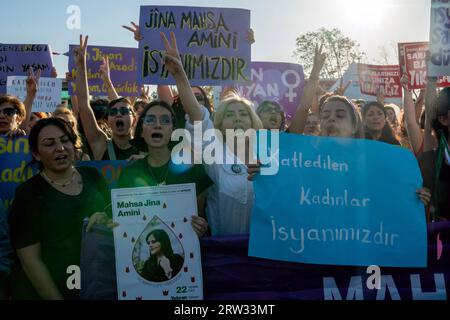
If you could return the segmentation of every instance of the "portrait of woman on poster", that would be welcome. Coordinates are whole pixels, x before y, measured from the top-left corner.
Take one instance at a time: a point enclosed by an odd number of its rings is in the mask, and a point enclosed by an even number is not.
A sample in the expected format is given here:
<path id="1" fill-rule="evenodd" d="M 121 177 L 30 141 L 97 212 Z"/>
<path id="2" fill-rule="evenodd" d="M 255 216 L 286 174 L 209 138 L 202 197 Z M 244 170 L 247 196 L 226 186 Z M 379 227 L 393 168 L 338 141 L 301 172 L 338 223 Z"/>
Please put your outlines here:
<path id="1" fill-rule="evenodd" d="M 181 255 L 174 253 L 168 234 L 164 231 L 159 229 L 155 229 L 146 236 L 146 243 L 149 245 L 150 257 L 145 263 L 141 273 L 141 276 L 147 280 L 153 282 L 165 282 L 175 277 L 179 272 L 183 266 L 184 262 L 184 258 Z"/>

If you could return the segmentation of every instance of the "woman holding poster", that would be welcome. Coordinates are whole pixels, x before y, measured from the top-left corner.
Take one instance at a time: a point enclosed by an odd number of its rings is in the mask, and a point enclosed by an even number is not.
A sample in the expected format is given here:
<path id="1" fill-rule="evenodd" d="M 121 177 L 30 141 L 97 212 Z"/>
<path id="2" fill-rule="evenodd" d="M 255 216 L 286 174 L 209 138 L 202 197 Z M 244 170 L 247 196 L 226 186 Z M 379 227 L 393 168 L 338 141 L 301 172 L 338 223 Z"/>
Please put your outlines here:
<path id="1" fill-rule="evenodd" d="M 138 160 L 129 166 L 123 169 L 118 182 L 118 188 L 126 188 L 165 185 L 191 183 L 195 183 L 197 195 L 199 216 L 192 216 L 192 226 L 199 236 L 203 236 L 207 230 L 208 224 L 204 218 L 202 218 L 204 209 L 204 198 L 203 194 L 213 183 L 206 174 L 202 165 L 180 165 L 174 164 L 171 160 L 171 150 L 173 146 L 171 143 L 172 132 L 176 126 L 176 117 L 172 108 L 166 103 L 162 101 L 154 101 L 145 107 L 137 122 L 133 144 L 141 151 L 148 153 L 146 157 Z"/>
<path id="2" fill-rule="evenodd" d="M 360 115 L 354 104 L 344 96 L 333 95 L 326 98 L 320 109 L 320 135 L 328 137 L 351 138 L 364 138 L 365 135 L 363 129 Z M 316 48 L 313 67 L 311 72 L 310 79 L 315 81 L 308 81 L 298 109 L 287 132 L 302 134 L 305 126 L 312 100 L 318 84 L 319 75 L 324 63 L 326 56 L 322 51 L 322 48 Z M 363 108 L 362 112 L 365 113 L 367 119 L 367 113 L 375 111 L 382 113 L 382 115 L 376 115 L 375 118 L 381 118 L 381 121 L 375 121 L 379 130 L 378 134 L 381 134 L 382 130 L 387 125 L 385 110 L 383 105 L 377 102 L 369 102 Z M 426 188 L 422 188 L 416 191 L 418 196 L 426 207 L 429 203 L 431 198 L 430 191 Z M 259 172 L 259 165 L 251 165 L 248 171 L 248 179 L 252 180 L 255 174 Z M 394 142 L 397 140 L 386 140 Z M 400 144 L 398 142 L 393 144 Z"/>
<path id="3" fill-rule="evenodd" d="M 33 158 L 33 162 L 39 164 L 40 172 L 17 188 L 11 210 L 11 240 L 19 260 L 13 268 L 12 275 L 12 295 L 14 299 L 47 299 L 51 300 L 68 299 L 78 299 L 79 287 L 72 290 L 67 285 L 69 267 L 80 266 L 80 257 L 83 220 L 87 217 L 94 219 L 99 214 L 94 213 L 103 211 L 110 201 L 109 191 L 104 179 L 94 168 L 74 167 L 75 151 L 80 148 L 80 140 L 70 125 L 58 118 L 48 118 L 38 121 L 30 132 L 29 143 Z"/>

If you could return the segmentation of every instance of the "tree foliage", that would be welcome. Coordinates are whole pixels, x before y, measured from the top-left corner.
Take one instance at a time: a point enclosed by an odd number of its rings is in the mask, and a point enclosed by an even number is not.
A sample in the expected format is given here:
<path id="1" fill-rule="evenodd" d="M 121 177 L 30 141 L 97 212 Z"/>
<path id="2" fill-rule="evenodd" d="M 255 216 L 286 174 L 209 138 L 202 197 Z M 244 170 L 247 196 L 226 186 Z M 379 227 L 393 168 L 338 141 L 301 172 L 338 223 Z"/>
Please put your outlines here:
<path id="1" fill-rule="evenodd" d="M 362 59 L 365 58 L 365 54 L 359 50 L 359 44 L 355 41 L 343 35 L 339 29 L 335 28 L 331 30 L 323 28 L 316 31 L 307 33 L 296 38 L 296 49 L 294 52 L 294 57 L 296 57 L 304 69 L 306 74 L 309 74 L 312 68 L 314 56 L 314 50 L 316 46 L 323 45 L 323 50 L 328 55 L 321 73 L 321 78 L 331 78 L 335 79 L 340 78 L 352 62 L 361 62 Z"/>

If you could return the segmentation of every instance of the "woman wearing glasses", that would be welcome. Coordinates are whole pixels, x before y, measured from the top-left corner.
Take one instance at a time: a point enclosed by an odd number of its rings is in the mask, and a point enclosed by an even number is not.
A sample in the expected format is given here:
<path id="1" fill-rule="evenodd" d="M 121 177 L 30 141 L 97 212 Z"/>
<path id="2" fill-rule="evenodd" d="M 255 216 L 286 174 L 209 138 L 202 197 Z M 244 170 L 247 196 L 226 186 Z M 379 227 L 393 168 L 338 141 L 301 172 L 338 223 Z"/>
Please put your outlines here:
<path id="1" fill-rule="evenodd" d="M 10 135 L 15 133 L 19 131 L 19 127 L 25 117 L 25 113 L 26 113 L 24 104 L 20 100 L 13 96 L 9 95 L 5 95 L 0 97 L 0 135 Z"/>
<path id="2" fill-rule="evenodd" d="M 80 36 L 80 46 L 74 49 L 74 58 L 76 65 L 76 83 L 78 100 L 81 120 L 88 143 L 92 151 L 93 156 L 93 160 L 125 160 L 139 153 L 135 147 L 131 145 L 130 141 L 132 137 L 133 123 L 135 119 L 132 109 L 131 102 L 126 98 L 119 98 L 110 102 L 107 109 L 107 122 L 112 132 L 112 139 L 108 139 L 107 135 L 104 133 L 98 125 L 94 114 L 89 104 L 89 91 L 87 79 L 86 64 L 87 36 L 85 40 Z"/>
<path id="3" fill-rule="evenodd" d="M 195 183 L 198 202 L 198 207 L 199 215 L 202 216 L 204 207 L 204 198 L 203 194 L 213 183 L 206 174 L 202 165 L 182 165 L 174 164 L 171 159 L 171 150 L 174 144 L 171 140 L 172 131 L 176 128 L 176 118 L 173 109 L 166 102 L 160 101 L 153 101 L 145 107 L 136 125 L 135 136 L 133 143 L 140 151 L 148 153 L 147 157 L 138 160 L 129 166 L 123 169 L 118 182 L 118 188 L 126 188 L 191 183 Z M 193 215 L 192 222 L 195 231 L 201 236 L 205 234 L 208 225 L 205 219 Z"/>
<path id="4" fill-rule="evenodd" d="M 257 110 L 257 114 L 261 120 L 264 129 L 272 130 L 276 130 L 285 131 L 285 114 L 283 109 L 281 105 L 274 101 L 270 101 L 264 100 L 266 101 L 261 102 Z"/>

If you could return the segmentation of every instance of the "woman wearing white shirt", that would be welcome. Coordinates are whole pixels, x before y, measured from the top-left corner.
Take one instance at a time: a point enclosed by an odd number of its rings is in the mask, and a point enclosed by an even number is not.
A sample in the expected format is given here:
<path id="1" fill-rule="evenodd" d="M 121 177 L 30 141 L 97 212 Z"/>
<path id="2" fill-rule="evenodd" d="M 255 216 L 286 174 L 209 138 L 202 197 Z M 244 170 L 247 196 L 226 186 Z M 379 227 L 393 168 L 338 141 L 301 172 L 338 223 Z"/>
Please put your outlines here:
<path id="1" fill-rule="evenodd" d="M 223 164 L 215 162 L 211 164 L 204 162 L 206 171 L 215 184 L 207 193 L 207 206 L 206 211 L 211 230 L 212 236 L 244 234 L 249 233 L 249 223 L 254 197 L 252 182 L 247 180 L 247 166 L 249 159 L 245 156 L 247 152 L 238 153 L 236 149 L 231 150 L 221 138 L 216 136 L 214 141 L 221 143 L 223 154 Z M 171 44 L 163 34 L 161 34 L 166 48 L 165 61 L 166 67 L 175 79 L 181 100 L 188 117 L 186 127 L 194 137 L 194 127 L 193 123 L 201 121 L 203 134 L 206 130 L 215 128 L 220 131 L 225 140 L 227 130 L 238 130 L 244 132 L 252 128 L 256 130 L 263 128 L 262 123 L 252 108 L 250 102 L 237 96 L 230 96 L 218 106 L 214 119 L 214 124 L 210 119 L 210 115 L 206 108 L 200 106 L 192 92 L 189 82 L 182 65 L 173 32 L 171 32 Z M 202 142 L 203 150 L 209 143 Z M 247 140 L 245 144 L 247 151 L 249 147 Z"/>

